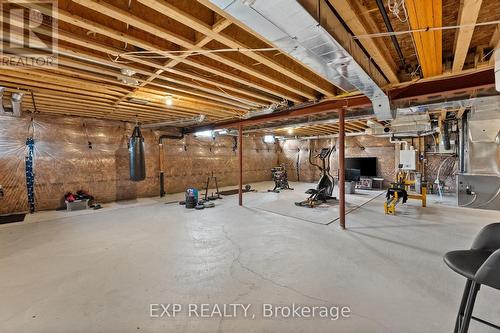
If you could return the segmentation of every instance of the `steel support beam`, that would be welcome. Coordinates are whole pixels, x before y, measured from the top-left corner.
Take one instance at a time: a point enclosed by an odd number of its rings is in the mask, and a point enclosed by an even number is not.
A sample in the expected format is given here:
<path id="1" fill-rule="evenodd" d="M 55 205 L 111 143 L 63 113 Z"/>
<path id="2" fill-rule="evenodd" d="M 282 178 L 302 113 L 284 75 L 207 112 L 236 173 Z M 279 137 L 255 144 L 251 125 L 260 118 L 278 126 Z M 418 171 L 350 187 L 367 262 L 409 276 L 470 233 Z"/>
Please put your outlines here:
<path id="1" fill-rule="evenodd" d="M 343 108 L 338 111 L 339 117 L 339 136 L 338 141 L 339 163 L 339 170 L 338 168 L 339 176 L 339 196 L 340 226 L 342 229 L 346 229 L 345 216 L 345 109 Z"/>
<path id="2" fill-rule="evenodd" d="M 399 104 L 410 105 L 408 104 L 417 105 L 421 100 L 422 104 L 429 103 L 428 98 L 432 98 L 432 102 L 435 103 L 442 101 L 451 101 L 455 99 L 463 98 L 462 93 L 474 95 L 478 89 L 485 88 L 495 87 L 495 78 L 493 68 L 489 68 L 485 70 L 472 73 L 432 80 L 398 86 L 388 91 L 388 95 L 394 107 Z M 198 131 L 225 128 L 237 128 L 240 124 L 244 127 L 257 125 L 269 122 L 287 120 L 293 118 L 297 118 L 333 112 L 338 112 L 342 107 L 346 109 L 360 107 L 371 107 L 371 102 L 366 96 L 360 95 L 359 96 L 330 100 L 314 104 L 301 105 L 284 111 L 281 111 L 245 120 L 237 120 L 222 122 L 212 125 L 194 127 L 187 130 L 187 133 Z"/>
<path id="3" fill-rule="evenodd" d="M 239 199 L 239 206 L 243 206 L 243 139 L 242 141 L 243 135 L 243 127 L 241 123 L 240 123 L 238 127 L 238 147 L 239 169 L 239 185 L 238 189 Z"/>

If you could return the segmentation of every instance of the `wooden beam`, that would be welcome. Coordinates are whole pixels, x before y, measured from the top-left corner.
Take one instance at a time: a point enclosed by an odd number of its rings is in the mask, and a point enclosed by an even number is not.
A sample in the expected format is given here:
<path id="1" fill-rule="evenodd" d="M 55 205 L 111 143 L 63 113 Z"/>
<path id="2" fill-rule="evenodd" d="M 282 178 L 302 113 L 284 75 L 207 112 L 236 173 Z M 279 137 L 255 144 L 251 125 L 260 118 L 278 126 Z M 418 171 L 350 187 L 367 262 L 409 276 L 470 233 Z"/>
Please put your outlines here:
<path id="1" fill-rule="evenodd" d="M 429 77 L 442 74 L 442 30 L 438 30 L 427 32 L 416 32 L 412 34 L 415 42 L 416 50 L 422 72 L 424 77 Z M 421 29 L 431 27 L 442 27 L 442 0 L 405 0 L 408 13 L 408 20 L 412 29 Z"/>
<path id="2" fill-rule="evenodd" d="M 138 0 L 138 1 L 162 14 L 170 17 L 177 21 L 182 23 L 213 39 L 223 44 L 232 48 L 248 48 L 248 46 L 227 36 L 215 31 L 208 25 L 189 14 L 184 12 L 165 1 L 153 0 Z M 333 96 L 335 95 L 333 91 L 328 91 L 321 87 L 317 84 L 290 70 L 273 60 L 256 52 L 245 52 L 245 55 L 262 64 L 272 69 L 285 75 L 290 78 L 315 90 L 327 96 Z"/>
<path id="3" fill-rule="evenodd" d="M 489 44 L 493 49 L 493 50 L 500 49 L 500 25 L 499 23 L 496 27 Z M 494 65 L 495 60 L 495 56 L 492 52 L 489 62 L 490 65 Z"/>
<path id="4" fill-rule="evenodd" d="M 233 96 L 226 93 L 215 87 L 207 87 L 201 83 L 193 82 L 192 79 L 188 81 L 184 80 L 175 79 L 169 76 L 160 75 L 164 70 L 160 64 L 150 61 L 126 57 L 129 60 L 155 68 L 161 69 L 153 73 L 146 71 L 131 65 L 125 65 L 113 62 L 108 59 L 98 59 L 94 56 L 88 55 L 85 57 L 85 54 L 77 51 L 70 50 L 65 47 L 61 46 L 58 51 L 62 52 L 66 51 L 69 55 L 88 58 L 92 61 L 99 61 L 104 64 L 114 67 L 118 69 L 125 67 L 150 77 L 146 80 L 139 80 L 142 86 L 150 84 L 155 85 L 154 79 L 158 77 L 159 79 L 193 88 L 188 90 L 183 87 L 176 88 L 170 87 L 172 89 L 185 93 L 220 102 L 225 104 L 229 104 L 233 107 L 251 109 L 259 106 L 263 106 L 262 101 L 258 102 L 239 96 Z M 86 39 L 62 31 L 58 31 L 58 39 L 93 50 L 109 54 L 115 57 L 121 54 L 121 51 L 107 46 L 98 44 Z M 51 30 L 42 27 L 36 32 L 49 36 L 53 33 Z M 15 25 L 24 23 L 19 19 L 13 18 L 10 22 Z M 112 77 L 123 76 L 118 72 L 113 72 Z M 204 93 L 196 92 L 193 89 L 212 94 L 216 96 L 211 96 Z M 89 65 L 80 63 L 80 67 L 86 69 Z M 125 95 L 122 100 L 129 96 Z M 118 99 L 117 103 L 122 101 Z M 14 37 L 11 33 L 10 37 Z"/>
<path id="5" fill-rule="evenodd" d="M 107 37 L 154 52 L 160 50 L 161 47 L 135 37 L 123 32 L 115 30 L 63 10 L 59 8 L 57 19 L 90 31 L 95 32 Z M 255 83 L 251 80 L 243 78 L 240 76 L 231 74 L 207 65 L 187 59 L 181 61 L 188 65 L 228 79 L 270 94 L 296 102 L 302 102 L 296 96 L 273 88 L 269 86 Z M 154 30 L 150 30 L 149 32 L 189 49 L 193 49 L 195 45 L 186 39 L 173 34 L 160 27 L 156 27 Z M 45 15 L 51 16 L 53 13 L 42 6 L 30 3 L 28 8 L 36 9 Z M 219 55 L 209 54 L 208 57 L 220 62 Z M 151 27 L 151 24 L 145 20 L 137 18 L 140 23 Z M 128 12 L 120 11 L 121 17 L 128 23 L 126 19 Z M 28 6 L 27 4 L 19 3 L 20 6 Z M 226 65 L 232 65 L 226 62 Z"/>
<path id="6" fill-rule="evenodd" d="M 0 74 L 3 74 L 3 78 L 2 85 L 19 87 L 23 87 L 24 90 L 32 90 L 36 92 L 43 92 L 52 96 L 52 100 L 62 104 L 64 99 L 69 99 L 73 101 L 78 101 L 85 102 L 89 100 L 101 101 L 109 107 L 113 107 L 113 101 L 117 99 L 115 96 L 100 94 L 75 87 L 59 86 L 60 82 L 56 82 L 46 83 L 46 77 L 32 73 L 24 73 L 18 70 L 0 70 Z M 129 107 L 121 105 L 107 110 L 128 110 L 132 113 L 136 113 L 142 109 L 147 109 L 156 112 L 160 112 L 164 115 L 168 112 L 167 114 L 182 116 L 191 115 L 197 115 L 201 112 L 198 105 L 194 103 L 185 103 L 181 106 L 177 106 L 167 107 L 163 102 L 159 101 L 163 97 L 162 92 L 145 90 L 145 92 L 138 92 L 136 97 L 151 101 L 148 105 L 141 105 L 128 103 Z M 233 118 L 236 114 L 230 110 L 214 109 L 205 109 L 202 111 L 213 120 L 218 119 L 227 119 L 228 116 Z M 102 98 L 108 97 L 108 101 Z M 145 95 L 146 91 L 149 94 Z"/>
<path id="7" fill-rule="evenodd" d="M 339 14 L 350 29 L 355 35 L 364 35 L 375 32 L 377 31 L 371 31 L 368 26 L 364 24 L 363 20 L 370 20 L 371 16 L 363 17 L 360 14 L 360 10 L 359 6 L 362 5 L 350 0 L 328 0 Z M 396 66 L 390 55 L 387 49 L 383 50 L 379 47 L 382 45 L 377 45 L 377 39 L 364 38 L 359 41 L 377 64 L 388 79 L 390 83 L 400 83 L 397 74 Z"/>
<path id="8" fill-rule="evenodd" d="M 160 76 L 161 74 L 169 69 L 174 67 L 181 62 L 181 60 L 186 58 L 192 54 L 192 52 L 186 53 L 178 58 L 172 59 L 167 60 L 163 65 L 164 66 L 153 73 L 155 74 L 150 75 L 146 80 L 142 82 L 136 90 L 146 85 L 154 80 Z M 213 25 L 212 30 L 217 33 L 221 31 L 227 27 L 232 23 L 226 20 L 222 20 Z M 204 46 L 210 42 L 212 38 L 205 36 L 199 41 L 194 45 L 200 48 Z M 125 100 L 128 96 L 123 96 L 120 101 L 117 101 L 118 104 L 121 100 Z M 221 92 L 218 93 L 221 94 Z"/>
<path id="9" fill-rule="evenodd" d="M 468 27 L 462 27 L 457 30 L 455 38 L 454 53 L 454 59 L 452 68 L 452 72 L 455 73 L 462 71 L 472 38 L 474 30 L 474 27 L 466 26 Z M 460 5 L 458 21 L 457 25 L 471 25 L 476 24 L 482 2 L 482 0 L 461 0 Z"/>
<path id="10" fill-rule="evenodd" d="M 50 89 L 56 91 L 69 92 L 84 95 L 90 96 L 108 98 L 115 99 L 117 97 L 101 93 L 94 92 L 83 89 L 69 87 L 53 84 L 49 84 L 44 80 L 38 81 L 31 79 L 29 75 L 24 75 L 20 76 L 11 74 L 13 73 L 6 74 L 5 70 L 0 70 L 1 78 L 2 82 L 7 82 L 25 85 L 26 86 L 31 86 L 45 88 Z"/>
<path id="11" fill-rule="evenodd" d="M 176 86 L 166 85 L 156 81 L 148 83 L 151 85 L 162 88 L 163 97 L 168 93 L 174 96 L 179 96 L 179 100 L 184 104 L 190 101 L 198 103 L 202 105 L 205 104 L 211 107 L 220 107 L 221 112 L 228 108 L 231 108 L 233 115 L 239 115 L 238 111 L 245 111 L 251 108 L 247 105 L 226 100 L 225 98 L 215 98 L 206 94 L 191 90 L 182 89 Z M 59 44 L 58 52 L 64 54 L 80 59 L 83 58 L 88 59 L 94 62 L 108 65 L 112 67 L 120 68 L 122 65 L 103 58 L 99 58 L 95 56 L 87 54 L 81 51 L 75 51 Z M 10 68 L 10 70 L 24 72 L 28 71 L 33 73 L 40 72 L 39 75 L 44 75 L 49 77 L 54 75 L 49 73 L 43 74 L 42 70 L 29 70 L 25 68 Z M 139 68 L 130 66 L 127 68 L 135 70 L 139 73 L 148 75 L 150 73 Z M 101 86 L 96 86 L 96 89 L 88 89 L 100 92 L 102 90 Z M 208 107 L 203 106 L 199 110 L 209 111 Z M 109 74 L 110 71 L 102 70 L 101 74 Z M 81 84 L 73 84 L 72 87 L 80 88 Z M 119 73 L 111 73 L 115 78 L 121 74 Z M 193 98 L 193 96 L 206 97 L 202 99 Z M 122 93 L 127 93 L 129 90 L 122 90 Z M 63 58 L 62 63 L 67 63 Z M 116 81 L 117 85 L 120 82 Z M 124 94 L 117 94 L 120 96 Z"/>
<path id="12" fill-rule="evenodd" d="M 152 34 L 173 42 L 187 49 L 192 50 L 198 49 L 194 43 L 183 37 L 175 34 L 142 18 L 130 14 L 130 12 L 124 10 L 100 0 L 73 0 L 74 2 L 100 13 L 128 24 Z M 204 56 L 234 68 L 265 81 L 271 83 L 276 86 L 285 89 L 298 95 L 305 97 L 310 100 L 314 100 L 315 96 L 307 93 L 289 84 L 268 76 L 247 65 L 234 61 L 214 53 L 205 53 Z M 285 98 L 299 102 L 297 98 L 289 96 Z M 151 51 L 159 50 L 161 48 L 156 48 Z M 61 13 L 59 12 L 59 17 L 61 20 Z"/>

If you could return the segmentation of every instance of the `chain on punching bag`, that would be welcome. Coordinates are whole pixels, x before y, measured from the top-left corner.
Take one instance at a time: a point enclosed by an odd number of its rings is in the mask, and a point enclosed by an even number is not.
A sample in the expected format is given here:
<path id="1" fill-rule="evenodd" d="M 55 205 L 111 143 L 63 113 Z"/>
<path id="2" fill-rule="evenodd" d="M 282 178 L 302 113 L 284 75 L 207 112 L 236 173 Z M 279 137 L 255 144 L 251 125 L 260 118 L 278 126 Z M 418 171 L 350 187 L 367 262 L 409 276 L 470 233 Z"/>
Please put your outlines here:
<path id="1" fill-rule="evenodd" d="M 130 179 L 133 181 L 140 181 L 145 180 L 146 176 L 145 158 L 145 154 L 144 137 L 143 137 L 139 126 L 136 126 L 133 131 L 133 133 L 129 141 L 130 168 Z"/>

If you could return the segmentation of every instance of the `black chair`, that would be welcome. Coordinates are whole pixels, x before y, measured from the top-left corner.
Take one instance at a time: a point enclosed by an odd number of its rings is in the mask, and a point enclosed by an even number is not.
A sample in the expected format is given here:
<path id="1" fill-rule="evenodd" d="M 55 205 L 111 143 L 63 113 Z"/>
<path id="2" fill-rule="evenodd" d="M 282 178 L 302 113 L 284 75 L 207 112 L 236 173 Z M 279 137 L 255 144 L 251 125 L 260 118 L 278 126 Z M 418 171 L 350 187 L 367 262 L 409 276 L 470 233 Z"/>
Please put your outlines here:
<path id="1" fill-rule="evenodd" d="M 500 327 L 496 325 L 479 318 L 472 316 L 474 306 L 477 294 L 481 286 L 484 285 L 500 290 L 500 223 L 496 223 L 485 226 L 476 237 L 470 250 L 451 251 L 445 254 L 444 259 L 445 263 L 453 270 L 467 279 L 465 288 L 456 321 L 455 326 L 454 333 L 464 333 L 468 332 L 470 321 L 472 319 L 497 329 L 500 330 Z"/>

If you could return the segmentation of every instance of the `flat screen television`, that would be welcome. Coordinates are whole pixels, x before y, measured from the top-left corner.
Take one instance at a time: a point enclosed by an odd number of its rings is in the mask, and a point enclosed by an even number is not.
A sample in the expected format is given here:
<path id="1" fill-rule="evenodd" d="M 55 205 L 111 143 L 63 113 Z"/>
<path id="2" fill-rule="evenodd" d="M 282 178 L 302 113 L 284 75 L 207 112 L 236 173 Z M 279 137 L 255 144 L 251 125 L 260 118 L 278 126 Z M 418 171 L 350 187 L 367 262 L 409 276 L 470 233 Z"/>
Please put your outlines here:
<path id="1" fill-rule="evenodd" d="M 345 158 L 345 169 L 360 169 L 360 176 L 369 177 L 377 177 L 377 157 L 353 157 L 351 158 Z"/>

